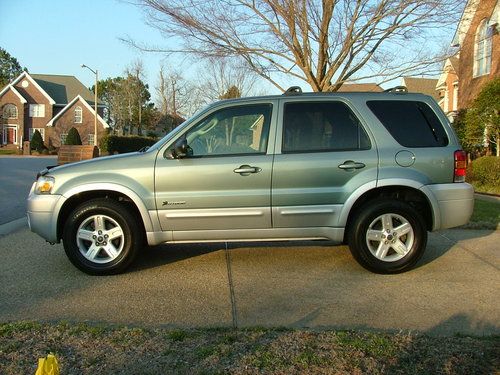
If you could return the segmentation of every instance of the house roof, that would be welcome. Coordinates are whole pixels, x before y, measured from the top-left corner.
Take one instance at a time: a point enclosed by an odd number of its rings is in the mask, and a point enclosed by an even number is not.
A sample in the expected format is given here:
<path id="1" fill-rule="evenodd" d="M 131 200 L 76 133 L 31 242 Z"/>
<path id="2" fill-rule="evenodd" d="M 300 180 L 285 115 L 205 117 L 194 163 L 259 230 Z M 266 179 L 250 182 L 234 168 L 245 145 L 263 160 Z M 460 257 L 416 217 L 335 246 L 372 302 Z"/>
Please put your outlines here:
<path id="1" fill-rule="evenodd" d="M 94 108 L 90 106 L 88 102 L 81 95 L 77 95 L 73 100 L 68 103 L 58 114 L 51 119 L 47 125 L 48 126 L 53 126 L 55 121 L 59 118 L 74 104 L 79 101 L 81 101 L 84 106 L 92 113 L 95 114 Z M 97 114 L 97 118 L 100 123 L 106 128 L 109 128 L 109 126 L 103 118 Z"/>
<path id="2" fill-rule="evenodd" d="M 419 78 L 413 77 L 403 77 L 403 84 L 407 89 L 409 93 L 422 93 L 433 97 L 434 99 L 439 100 L 439 95 L 436 90 L 436 86 L 438 82 L 438 79 Z"/>
<path id="3" fill-rule="evenodd" d="M 344 83 L 340 88 L 338 91 L 341 92 L 382 92 L 383 90 L 378 84 L 374 83 Z"/>
<path id="4" fill-rule="evenodd" d="M 77 79 L 76 77 L 68 75 L 59 75 L 37 74 L 30 74 L 31 76 L 46 93 L 54 100 L 56 104 L 67 104 L 77 96 L 79 95 L 91 105 L 94 105 L 94 94 Z M 102 102 L 98 100 L 98 104 L 102 104 Z"/>

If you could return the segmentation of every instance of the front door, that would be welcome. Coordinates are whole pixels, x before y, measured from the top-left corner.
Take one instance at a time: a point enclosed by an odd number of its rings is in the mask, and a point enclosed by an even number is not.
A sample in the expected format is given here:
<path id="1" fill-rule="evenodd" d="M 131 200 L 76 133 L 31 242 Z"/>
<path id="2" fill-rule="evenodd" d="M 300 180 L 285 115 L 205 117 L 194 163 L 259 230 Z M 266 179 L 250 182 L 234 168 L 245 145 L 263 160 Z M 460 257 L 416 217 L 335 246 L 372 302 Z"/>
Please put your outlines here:
<path id="1" fill-rule="evenodd" d="M 158 155 L 155 172 L 156 203 L 162 229 L 166 231 L 174 230 L 174 240 L 178 231 L 249 229 L 263 229 L 271 227 L 270 194 L 273 156 L 269 149 L 273 146 L 269 141 L 272 122 L 273 103 L 268 102 L 222 108 L 214 111 L 201 119 L 174 140 Z M 170 151 L 175 145 L 183 141 L 187 142 L 187 156 L 174 158 Z"/>
<path id="2" fill-rule="evenodd" d="M 347 103 L 339 100 L 323 100 L 309 101 L 289 99 L 284 103 L 281 128 L 276 139 L 276 153 L 273 171 L 272 193 L 273 223 L 274 227 L 288 228 L 311 227 L 334 227 L 338 225 L 339 215 L 346 200 L 357 188 L 367 183 L 376 183 L 378 158 L 376 149 L 359 119 Z"/>
<path id="3" fill-rule="evenodd" d="M 17 125 L 9 125 L 5 124 L 3 125 L 3 129 L 2 140 L 3 144 L 17 144 Z"/>

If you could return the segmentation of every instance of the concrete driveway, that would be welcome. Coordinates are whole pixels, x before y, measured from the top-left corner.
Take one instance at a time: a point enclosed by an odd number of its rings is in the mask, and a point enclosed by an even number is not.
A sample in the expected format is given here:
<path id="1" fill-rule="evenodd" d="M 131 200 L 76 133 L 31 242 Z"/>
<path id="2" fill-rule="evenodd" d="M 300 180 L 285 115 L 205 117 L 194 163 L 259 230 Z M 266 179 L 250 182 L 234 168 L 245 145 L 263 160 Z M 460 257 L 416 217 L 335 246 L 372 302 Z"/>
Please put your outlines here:
<path id="1" fill-rule="evenodd" d="M 500 301 L 499 297 L 500 273 L 500 231 L 452 230 L 430 234 L 427 252 L 417 269 L 404 274 L 388 276 L 372 274 L 358 266 L 345 246 L 333 246 L 318 242 L 255 244 L 242 243 L 234 244 L 165 245 L 144 250 L 132 269 L 126 274 L 109 277 L 91 277 L 80 272 L 69 263 L 61 245 L 51 246 L 25 228 L 0 238 L 0 321 L 21 320 L 64 320 L 179 327 L 234 326 L 272 326 L 391 330 L 418 330 L 433 334 L 500 334 Z"/>

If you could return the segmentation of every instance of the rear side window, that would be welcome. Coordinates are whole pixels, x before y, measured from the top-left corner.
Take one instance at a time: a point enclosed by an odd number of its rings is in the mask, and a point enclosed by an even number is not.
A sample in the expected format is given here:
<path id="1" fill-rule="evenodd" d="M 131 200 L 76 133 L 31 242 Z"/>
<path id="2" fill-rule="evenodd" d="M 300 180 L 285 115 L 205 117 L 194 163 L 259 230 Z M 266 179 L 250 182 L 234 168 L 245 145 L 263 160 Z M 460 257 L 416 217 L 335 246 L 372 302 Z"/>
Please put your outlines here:
<path id="1" fill-rule="evenodd" d="M 368 137 L 358 119 L 345 103 L 340 102 L 330 101 L 328 102 L 294 102 L 285 104 L 283 127 L 283 137 L 282 152 L 286 153 L 301 152 L 314 152 L 370 149 L 370 142 Z"/>
<path id="2" fill-rule="evenodd" d="M 448 138 L 444 129 L 438 118 L 431 108 L 425 102 L 413 101 L 379 100 L 381 101 L 368 101 L 367 104 L 370 109 L 399 144 L 406 147 L 440 147 L 448 145 Z"/>

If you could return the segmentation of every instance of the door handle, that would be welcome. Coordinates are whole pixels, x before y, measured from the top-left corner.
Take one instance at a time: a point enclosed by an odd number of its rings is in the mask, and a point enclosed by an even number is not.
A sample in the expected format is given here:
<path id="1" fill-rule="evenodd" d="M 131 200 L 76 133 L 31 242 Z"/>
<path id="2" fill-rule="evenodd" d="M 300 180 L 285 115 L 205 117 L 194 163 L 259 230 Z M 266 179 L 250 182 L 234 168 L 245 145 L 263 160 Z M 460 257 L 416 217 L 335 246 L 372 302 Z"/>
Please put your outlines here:
<path id="1" fill-rule="evenodd" d="M 346 170 L 360 169 L 365 167 L 365 164 L 360 162 L 355 162 L 351 160 L 347 160 L 342 164 L 339 165 L 338 168 Z"/>
<path id="2" fill-rule="evenodd" d="M 238 168 L 234 169 L 234 173 L 238 173 L 244 176 L 246 176 L 252 173 L 257 173 L 261 171 L 262 169 L 258 167 L 254 167 L 247 165 L 243 165 Z"/>

